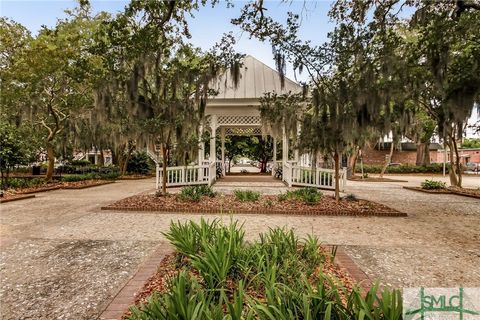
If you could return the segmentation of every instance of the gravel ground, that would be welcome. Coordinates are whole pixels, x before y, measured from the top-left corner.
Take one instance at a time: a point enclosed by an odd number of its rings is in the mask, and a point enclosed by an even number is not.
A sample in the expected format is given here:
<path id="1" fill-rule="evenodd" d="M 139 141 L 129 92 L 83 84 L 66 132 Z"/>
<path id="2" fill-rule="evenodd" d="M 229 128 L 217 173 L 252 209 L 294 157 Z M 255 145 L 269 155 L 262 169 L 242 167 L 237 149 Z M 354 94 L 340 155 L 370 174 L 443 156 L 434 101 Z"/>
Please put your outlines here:
<path id="1" fill-rule="evenodd" d="M 0 268 L 1 296 L 1 319 L 95 319 L 113 296 L 159 243 L 165 240 L 161 232 L 167 230 L 171 220 L 199 220 L 203 215 L 169 214 L 101 211 L 100 207 L 137 193 L 153 191 L 154 180 L 123 181 L 110 185 L 81 190 L 60 190 L 37 194 L 37 198 L 0 204 L 1 261 Z M 233 218 L 243 222 L 249 239 L 257 238 L 258 233 L 274 226 L 285 226 L 295 229 L 301 236 L 311 233 L 317 234 L 323 243 L 343 245 L 354 260 L 371 278 L 380 278 L 386 283 L 396 287 L 415 286 L 451 286 L 480 287 L 480 233 L 478 229 L 480 222 L 480 200 L 453 195 L 428 194 L 402 189 L 402 185 L 418 185 L 426 176 L 402 176 L 396 177 L 410 182 L 375 183 L 371 182 L 349 182 L 346 192 L 355 194 L 359 197 L 378 202 L 409 214 L 407 218 L 314 217 L 262 215 L 208 216 L 208 218 L 220 218 L 226 222 Z M 480 188 L 480 177 L 465 177 L 465 186 Z M 254 185 L 250 188 L 270 193 L 281 188 Z"/>

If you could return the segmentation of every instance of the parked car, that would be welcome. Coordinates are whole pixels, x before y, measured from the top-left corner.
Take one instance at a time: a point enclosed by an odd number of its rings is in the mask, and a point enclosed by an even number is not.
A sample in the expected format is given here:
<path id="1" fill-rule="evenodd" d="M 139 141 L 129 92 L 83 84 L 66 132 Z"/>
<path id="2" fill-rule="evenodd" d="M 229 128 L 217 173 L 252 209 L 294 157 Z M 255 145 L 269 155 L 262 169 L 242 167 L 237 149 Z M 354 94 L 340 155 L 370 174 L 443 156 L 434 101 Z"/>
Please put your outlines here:
<path id="1" fill-rule="evenodd" d="M 476 163 L 470 162 L 466 164 L 466 170 L 475 172 L 479 172 L 480 170 L 480 163 Z"/>

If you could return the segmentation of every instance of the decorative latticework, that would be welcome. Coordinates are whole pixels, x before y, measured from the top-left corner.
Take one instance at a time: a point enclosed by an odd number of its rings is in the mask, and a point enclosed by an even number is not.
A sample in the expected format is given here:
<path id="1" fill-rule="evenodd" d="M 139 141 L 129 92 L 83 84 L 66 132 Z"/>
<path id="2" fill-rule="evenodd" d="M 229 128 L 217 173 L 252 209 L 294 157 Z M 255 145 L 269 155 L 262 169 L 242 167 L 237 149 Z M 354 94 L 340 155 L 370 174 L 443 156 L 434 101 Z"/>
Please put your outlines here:
<path id="1" fill-rule="evenodd" d="M 244 128 L 226 128 L 225 131 L 225 135 L 229 136 L 236 135 L 262 135 L 262 131 L 260 127 L 246 127 Z"/>
<path id="2" fill-rule="evenodd" d="M 261 124 L 260 121 L 260 116 L 256 116 L 236 115 L 220 115 L 222 116 L 218 116 L 217 123 L 218 125 L 222 125 L 224 126 L 229 125 L 233 126 L 237 125 L 244 126 L 258 126 Z"/>

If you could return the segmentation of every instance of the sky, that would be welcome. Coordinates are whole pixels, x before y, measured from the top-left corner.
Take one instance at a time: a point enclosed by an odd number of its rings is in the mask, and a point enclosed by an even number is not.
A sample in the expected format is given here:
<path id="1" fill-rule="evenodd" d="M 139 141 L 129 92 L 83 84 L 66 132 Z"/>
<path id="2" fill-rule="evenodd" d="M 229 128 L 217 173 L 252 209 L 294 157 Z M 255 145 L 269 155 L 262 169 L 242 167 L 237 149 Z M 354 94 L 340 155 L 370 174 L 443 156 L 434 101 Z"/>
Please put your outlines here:
<path id="1" fill-rule="evenodd" d="M 233 1 L 234 7 L 229 9 L 223 2 L 213 8 L 209 5 L 194 13 L 194 17 L 189 19 L 189 28 L 192 36 L 190 40 L 192 44 L 206 50 L 210 49 L 215 43 L 219 41 L 224 33 L 232 32 L 238 42 L 235 48 L 238 52 L 251 55 L 275 69 L 271 46 L 267 43 L 263 43 L 255 39 L 251 39 L 237 27 L 231 24 L 230 20 L 239 16 L 241 8 L 247 1 Z M 265 6 L 269 15 L 279 22 L 285 22 L 289 10 L 300 14 L 302 22 L 300 32 L 302 39 L 309 40 L 314 44 L 320 44 L 327 41 L 327 34 L 334 29 L 334 24 L 327 15 L 329 9 L 333 1 L 329 0 L 306 1 L 298 0 L 283 2 L 271 0 L 265 0 Z M 48 27 L 53 27 L 58 19 L 66 16 L 63 10 L 75 7 L 77 3 L 75 0 L 0 0 L 0 16 L 5 16 L 25 26 L 34 34 L 44 25 Z M 115 14 L 123 10 L 128 1 L 118 0 L 90 0 L 92 8 L 94 13 L 105 11 Z M 287 77 L 301 81 L 306 81 L 308 77 L 304 74 L 295 76 L 293 70 L 287 66 Z M 473 124 L 479 119 L 478 114 L 475 110 L 469 122 Z M 472 137 L 470 131 L 468 136 Z"/>
<path id="2" fill-rule="evenodd" d="M 239 16 L 241 8 L 248 2 L 244 1 L 233 1 L 233 8 L 227 8 L 226 3 L 222 2 L 213 8 L 209 5 L 194 13 L 194 17 L 189 19 L 189 28 L 192 35 L 191 41 L 194 45 L 207 50 L 216 44 L 221 38 L 224 33 L 232 32 L 237 40 L 236 50 L 241 53 L 249 54 L 275 69 L 271 47 L 268 43 L 263 43 L 255 39 L 251 39 L 237 27 L 231 24 L 230 20 Z M 287 3 L 267 0 L 265 4 L 268 14 L 278 21 L 285 22 L 288 10 L 301 13 L 302 25 L 300 32 L 303 38 L 317 44 L 321 44 L 327 40 L 327 33 L 333 29 L 334 25 L 327 16 L 332 1 L 292 1 Z M 66 16 L 63 10 L 75 7 L 77 2 L 73 0 L 0 0 L 0 15 L 5 16 L 27 27 L 32 33 L 36 33 L 43 25 L 53 27 L 58 19 Z M 114 14 L 123 10 L 128 1 L 118 0 L 91 0 L 92 12 L 106 11 Z M 287 77 L 294 79 L 294 73 L 292 69 L 287 67 Z M 297 80 L 306 81 L 306 75 L 297 75 Z"/>

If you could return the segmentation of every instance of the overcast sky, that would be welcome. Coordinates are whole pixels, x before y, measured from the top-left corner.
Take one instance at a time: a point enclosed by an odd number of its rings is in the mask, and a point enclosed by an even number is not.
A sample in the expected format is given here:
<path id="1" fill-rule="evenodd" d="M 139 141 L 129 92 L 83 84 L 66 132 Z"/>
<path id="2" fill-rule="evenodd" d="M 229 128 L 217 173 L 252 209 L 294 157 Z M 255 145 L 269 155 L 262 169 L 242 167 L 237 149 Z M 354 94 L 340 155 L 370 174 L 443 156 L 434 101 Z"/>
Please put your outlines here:
<path id="1" fill-rule="evenodd" d="M 239 16 L 240 10 L 246 1 L 234 1 L 234 8 L 227 8 L 225 3 L 218 4 L 214 9 L 209 6 L 200 9 L 190 21 L 189 26 L 192 37 L 191 42 L 202 49 L 207 50 L 220 40 L 224 33 L 232 32 L 237 40 L 236 50 L 241 53 L 250 54 L 271 67 L 275 68 L 270 45 L 251 39 L 236 26 L 231 25 L 230 20 Z M 265 5 L 268 10 L 268 14 L 280 22 L 285 22 L 287 10 L 301 13 L 302 21 L 300 32 L 303 39 L 310 40 L 315 44 L 320 44 L 327 41 L 327 33 L 332 30 L 334 25 L 327 16 L 332 1 L 297 1 L 293 0 L 286 3 L 278 1 L 266 1 Z M 42 25 L 53 27 L 58 19 L 65 17 L 64 9 L 76 7 L 77 2 L 70 0 L 0 0 L 0 15 L 5 16 L 27 27 L 31 32 L 36 33 Z M 93 12 L 106 11 L 113 14 L 122 11 L 128 1 L 116 0 L 91 0 Z M 287 76 L 295 80 L 293 70 L 287 67 Z M 470 122 L 475 123 L 479 117 L 475 109 L 474 114 Z M 297 80 L 306 80 L 306 75 L 297 75 Z"/>

